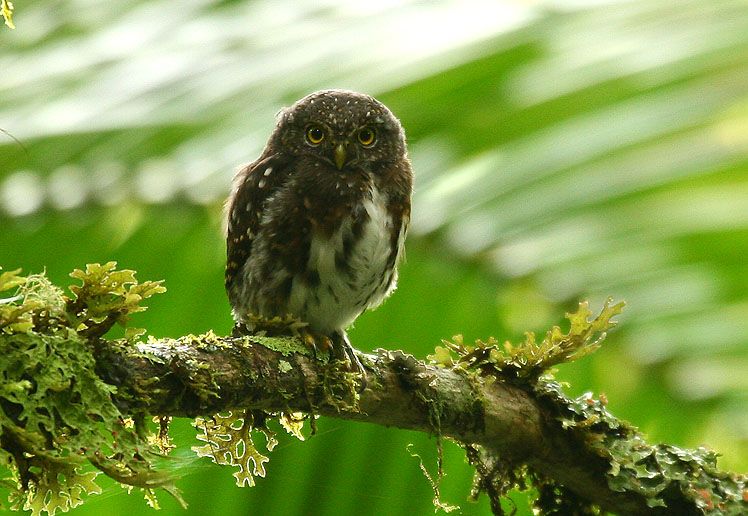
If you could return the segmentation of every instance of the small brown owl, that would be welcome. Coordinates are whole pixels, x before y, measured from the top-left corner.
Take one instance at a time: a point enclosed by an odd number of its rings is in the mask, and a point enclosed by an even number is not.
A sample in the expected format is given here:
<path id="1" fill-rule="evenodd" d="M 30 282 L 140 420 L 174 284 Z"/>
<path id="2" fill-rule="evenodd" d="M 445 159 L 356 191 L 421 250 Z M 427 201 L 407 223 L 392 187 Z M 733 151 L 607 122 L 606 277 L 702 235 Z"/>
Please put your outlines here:
<path id="1" fill-rule="evenodd" d="M 364 310 L 378 306 L 396 287 L 397 266 L 402 254 L 409 221 L 412 186 L 412 172 L 402 126 L 386 106 L 368 95 L 342 90 L 325 90 L 305 97 L 280 113 L 278 122 L 261 156 L 237 174 L 228 203 L 227 265 L 225 283 L 235 320 L 250 331 L 264 330 L 261 320 L 290 316 L 307 324 L 302 331 L 307 343 L 323 348 L 331 346 L 338 356 L 347 357 L 356 368 L 363 371 L 348 342 L 345 331 Z"/>

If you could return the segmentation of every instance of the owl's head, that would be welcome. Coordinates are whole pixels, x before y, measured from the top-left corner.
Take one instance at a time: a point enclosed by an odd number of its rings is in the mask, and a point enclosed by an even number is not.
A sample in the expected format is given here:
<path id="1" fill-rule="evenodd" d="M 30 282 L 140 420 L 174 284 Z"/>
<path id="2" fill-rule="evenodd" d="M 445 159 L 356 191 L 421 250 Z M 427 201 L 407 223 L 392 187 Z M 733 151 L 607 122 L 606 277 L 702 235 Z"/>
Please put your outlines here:
<path id="1" fill-rule="evenodd" d="M 343 90 L 324 90 L 308 95 L 281 112 L 273 138 L 285 151 L 297 156 L 305 156 L 334 167 L 338 170 L 350 170 L 361 169 L 371 171 L 390 164 L 405 155 L 405 136 L 401 125 L 387 107 L 369 95 Z"/>

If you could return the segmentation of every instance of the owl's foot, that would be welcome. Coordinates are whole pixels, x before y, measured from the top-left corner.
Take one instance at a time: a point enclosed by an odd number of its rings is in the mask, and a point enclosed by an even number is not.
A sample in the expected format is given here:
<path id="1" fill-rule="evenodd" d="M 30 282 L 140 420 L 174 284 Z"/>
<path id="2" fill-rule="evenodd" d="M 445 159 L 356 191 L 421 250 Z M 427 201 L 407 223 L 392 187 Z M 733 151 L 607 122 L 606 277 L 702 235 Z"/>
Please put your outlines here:
<path id="1" fill-rule="evenodd" d="M 351 371 L 359 374 L 361 379 L 360 382 L 358 392 L 362 392 L 366 387 L 367 383 L 365 370 L 349 341 L 347 335 L 343 332 L 336 332 L 331 335 L 320 334 L 306 328 L 299 328 L 298 334 L 305 344 L 313 350 L 315 355 L 320 351 L 329 353 L 334 358 L 348 363 Z"/>
<path id="2" fill-rule="evenodd" d="M 367 385 L 367 375 L 363 365 L 356 354 L 345 332 L 336 332 L 332 335 L 333 343 L 333 351 L 336 357 L 347 361 L 350 365 L 353 371 L 359 373 L 361 378 L 358 392 L 363 392 Z"/>
<path id="3" fill-rule="evenodd" d="M 366 372 L 349 341 L 345 332 L 335 332 L 330 335 L 319 333 L 310 329 L 307 324 L 292 316 L 267 318 L 248 314 L 245 321 L 236 323 L 232 331 L 232 336 L 255 335 L 277 336 L 284 335 L 294 335 L 300 338 L 304 344 L 312 350 L 315 356 L 322 352 L 327 352 L 334 358 L 348 363 L 351 371 L 359 374 L 361 378 L 359 392 L 363 391 L 367 385 Z"/>
<path id="4" fill-rule="evenodd" d="M 330 351 L 333 347 L 333 341 L 329 336 L 314 332 L 306 328 L 299 328 L 297 331 L 298 335 L 302 340 L 306 346 L 312 349 L 316 355 L 319 351 L 325 352 Z"/>

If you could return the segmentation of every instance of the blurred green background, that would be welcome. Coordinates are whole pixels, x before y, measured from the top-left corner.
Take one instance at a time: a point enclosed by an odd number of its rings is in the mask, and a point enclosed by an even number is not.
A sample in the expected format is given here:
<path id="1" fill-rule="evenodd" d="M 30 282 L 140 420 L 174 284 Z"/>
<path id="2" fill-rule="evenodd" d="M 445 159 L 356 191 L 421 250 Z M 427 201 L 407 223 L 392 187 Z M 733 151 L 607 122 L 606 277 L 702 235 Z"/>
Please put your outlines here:
<path id="1" fill-rule="evenodd" d="M 16 30 L 0 29 L 0 126 L 23 144 L 0 132 L 0 266 L 34 272 L 45 270 L 57 284 L 69 284 L 68 272 L 87 263 L 115 260 L 144 279 L 165 279 L 168 290 L 134 321 L 159 337 L 232 327 L 223 287 L 222 203 L 234 171 L 259 155 L 279 109 L 317 88 L 344 87 L 376 95 L 400 117 L 407 132 L 416 175 L 412 228 L 398 292 L 378 310 L 361 316 L 350 336 L 359 349 L 402 348 L 422 358 L 452 334 L 518 340 L 525 330 L 544 331 L 585 298 L 597 309 L 608 295 L 629 302 L 621 324 L 599 352 L 557 372 L 572 394 L 605 392 L 611 411 L 640 427 L 651 439 L 690 447 L 705 444 L 723 454 L 721 467 L 744 472 L 748 469 L 748 4 L 743 0 L 378 1 L 158 1 L 16 1 Z M 167 495 L 159 497 L 167 514 L 430 514 L 432 491 L 406 447 L 410 442 L 434 472 L 434 439 L 416 433 L 321 418 L 318 434 L 303 444 L 286 435 L 271 456 L 268 475 L 253 488 L 236 488 L 230 471 L 190 457 L 195 432 L 186 421 L 176 421 L 173 432 L 180 447 L 174 466 L 190 508 L 183 513 Z M 463 514 L 490 514 L 487 502 L 466 503 L 472 474 L 459 448 L 447 443 L 443 500 L 461 505 Z M 72 514 L 152 514 L 140 497 L 102 481 L 106 489 Z M 529 514 L 523 494 L 512 496 L 521 514 Z"/>

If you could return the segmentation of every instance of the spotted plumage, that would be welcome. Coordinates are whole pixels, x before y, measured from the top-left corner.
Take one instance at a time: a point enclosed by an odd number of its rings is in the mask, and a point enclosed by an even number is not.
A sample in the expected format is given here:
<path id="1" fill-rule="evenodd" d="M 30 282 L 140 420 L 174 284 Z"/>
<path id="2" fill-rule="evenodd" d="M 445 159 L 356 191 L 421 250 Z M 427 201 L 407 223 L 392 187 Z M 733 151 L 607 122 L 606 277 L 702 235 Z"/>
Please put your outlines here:
<path id="1" fill-rule="evenodd" d="M 403 131 L 399 122 L 385 106 L 368 95 L 340 90 L 327 90 L 308 95 L 281 112 L 276 126 L 261 156 L 237 174 L 227 206 L 228 212 L 226 287 L 236 321 L 253 329 L 257 319 L 289 315 L 306 323 L 311 332 L 337 338 L 346 347 L 345 331 L 364 310 L 378 306 L 396 287 L 398 266 L 409 222 L 412 174 Z"/>

